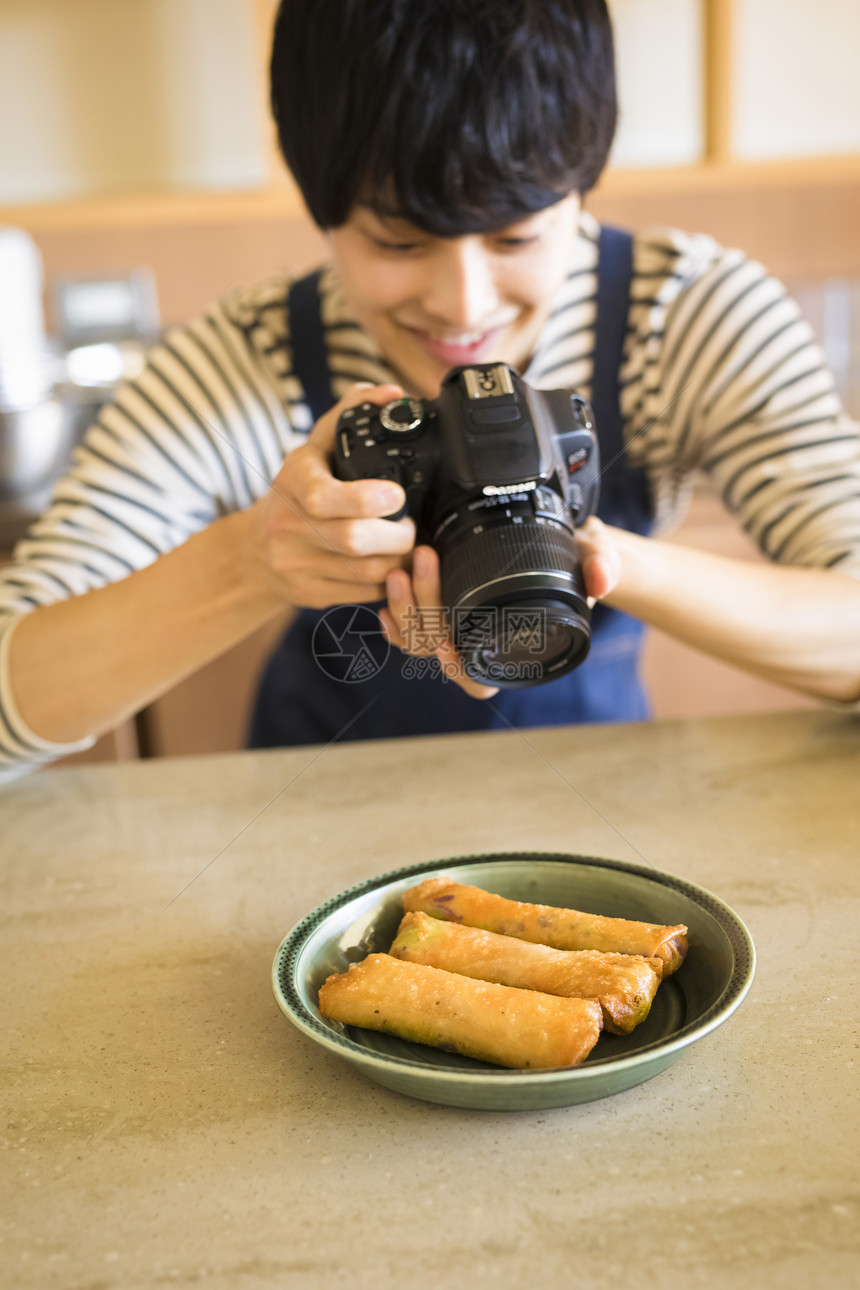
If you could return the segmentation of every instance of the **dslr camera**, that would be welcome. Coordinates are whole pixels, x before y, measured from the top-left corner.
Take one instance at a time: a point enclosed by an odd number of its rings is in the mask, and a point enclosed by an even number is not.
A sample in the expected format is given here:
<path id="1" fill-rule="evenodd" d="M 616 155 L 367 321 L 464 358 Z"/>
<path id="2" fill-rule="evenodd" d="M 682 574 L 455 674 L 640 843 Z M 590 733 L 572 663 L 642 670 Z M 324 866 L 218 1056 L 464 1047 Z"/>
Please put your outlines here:
<path id="1" fill-rule="evenodd" d="M 368 403 L 346 410 L 338 421 L 333 472 L 342 479 L 386 478 L 404 487 L 407 505 L 392 520 L 409 515 L 415 520 L 418 541 L 434 546 L 440 558 L 442 593 L 451 634 L 470 678 L 501 688 L 522 688 L 550 681 L 572 670 L 586 658 L 590 642 L 590 618 L 574 529 L 596 510 L 599 492 L 599 459 L 591 409 L 585 398 L 568 390 L 539 390 L 530 386 L 509 365 L 498 363 L 456 367 L 446 375 L 436 400 L 403 398 L 381 406 Z"/>

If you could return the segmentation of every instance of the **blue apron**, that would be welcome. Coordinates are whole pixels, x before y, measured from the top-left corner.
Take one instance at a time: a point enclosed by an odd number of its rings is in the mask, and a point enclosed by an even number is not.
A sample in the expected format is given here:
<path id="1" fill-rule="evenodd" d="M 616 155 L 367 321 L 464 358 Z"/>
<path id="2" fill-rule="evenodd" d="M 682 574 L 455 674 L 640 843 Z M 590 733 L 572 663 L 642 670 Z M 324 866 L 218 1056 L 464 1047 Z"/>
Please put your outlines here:
<path id="1" fill-rule="evenodd" d="M 250 747 L 290 746 L 375 738 L 595 722 L 635 721 L 648 717 L 648 704 L 637 673 L 643 625 L 623 613 L 598 604 L 592 614 L 592 645 L 585 663 L 557 680 L 528 689 L 499 691 L 490 701 L 473 699 L 437 674 L 416 676 L 416 662 L 393 648 L 381 668 L 379 649 L 364 670 L 354 669 L 348 681 L 329 674 L 315 659 L 312 644 L 320 654 L 321 619 L 332 611 L 301 610 L 268 662 L 258 691 L 250 735 Z M 603 470 L 598 515 L 609 524 L 646 535 L 653 518 L 644 472 L 627 465 L 619 400 L 618 377 L 627 322 L 633 239 L 620 229 L 600 229 L 595 360 L 592 399 Z M 315 421 L 333 405 L 319 301 L 319 272 L 293 285 L 288 303 L 295 372 L 302 384 Z"/>

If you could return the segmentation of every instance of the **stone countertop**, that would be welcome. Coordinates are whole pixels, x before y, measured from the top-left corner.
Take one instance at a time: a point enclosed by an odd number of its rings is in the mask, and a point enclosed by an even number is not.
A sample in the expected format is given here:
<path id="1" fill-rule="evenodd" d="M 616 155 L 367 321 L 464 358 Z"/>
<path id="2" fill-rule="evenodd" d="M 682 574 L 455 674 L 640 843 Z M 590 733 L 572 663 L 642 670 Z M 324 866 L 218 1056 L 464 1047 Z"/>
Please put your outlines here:
<path id="1" fill-rule="evenodd" d="M 171 1285 L 227 1290 L 399 1287 L 597 1290 L 671 1285 L 718 1290 L 848 1290 L 860 1283 L 860 1118 L 857 1101 L 857 934 L 860 917 L 860 722 L 827 711 L 425 739 L 54 770 L 15 783 L 0 792 L 6 1140 L 0 1197 L 0 1283 L 18 1290 L 142 1290 Z M 739 1012 L 655 1079 L 614 1097 L 572 1108 L 530 1113 L 460 1111 L 417 1102 L 377 1086 L 299 1033 L 280 1015 L 269 988 L 272 957 L 282 937 L 313 905 L 365 877 L 411 862 L 516 849 L 576 852 L 650 863 L 711 889 L 745 919 L 758 949 L 758 978 Z"/>

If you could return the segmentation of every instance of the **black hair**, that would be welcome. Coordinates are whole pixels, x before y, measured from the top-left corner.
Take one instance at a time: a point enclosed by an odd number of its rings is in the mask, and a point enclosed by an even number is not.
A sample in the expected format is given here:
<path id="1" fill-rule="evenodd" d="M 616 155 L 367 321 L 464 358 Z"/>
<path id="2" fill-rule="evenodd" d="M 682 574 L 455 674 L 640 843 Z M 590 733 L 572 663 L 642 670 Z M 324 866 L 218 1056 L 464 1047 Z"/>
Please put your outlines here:
<path id="1" fill-rule="evenodd" d="M 617 117 L 612 30 L 605 0 L 282 0 L 275 27 L 271 61 L 271 98 L 281 149 L 315 222 L 323 229 L 341 226 L 360 202 L 382 216 L 400 216 L 433 235 L 452 236 L 501 228 L 554 203 L 573 190 L 583 194 L 595 185 L 611 146 Z"/>

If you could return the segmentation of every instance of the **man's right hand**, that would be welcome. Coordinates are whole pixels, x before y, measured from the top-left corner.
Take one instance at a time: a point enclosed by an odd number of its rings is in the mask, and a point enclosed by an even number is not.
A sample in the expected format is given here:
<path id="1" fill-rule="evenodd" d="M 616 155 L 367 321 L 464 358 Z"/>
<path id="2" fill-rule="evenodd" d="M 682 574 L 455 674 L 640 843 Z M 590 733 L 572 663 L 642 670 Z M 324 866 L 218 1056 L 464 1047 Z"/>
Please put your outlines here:
<path id="1" fill-rule="evenodd" d="M 404 503 L 403 488 L 389 480 L 340 481 L 332 475 L 331 458 L 338 419 L 345 409 L 368 401 L 381 405 L 404 395 L 399 385 L 374 386 L 357 383 L 315 426 L 306 443 L 289 454 L 266 497 L 255 504 L 258 540 L 265 572 L 285 601 L 298 608 L 324 608 L 338 604 L 365 603 L 384 599 L 386 576 L 394 569 L 406 567 L 415 541 L 415 525 L 409 517 L 395 523 L 383 518 L 400 510 Z"/>
<path id="2" fill-rule="evenodd" d="M 23 726 L 42 740 L 63 746 L 107 730 L 271 620 L 283 609 L 383 600 L 387 574 L 409 564 L 416 531 L 410 518 L 394 523 L 381 517 L 400 510 L 405 499 L 400 486 L 381 480 L 346 482 L 333 478 L 330 459 L 338 417 L 344 408 L 366 401 L 381 403 L 403 396 L 399 386 L 354 387 L 315 427 L 307 442 L 290 454 L 268 494 L 246 509 L 223 516 L 144 567 L 115 582 L 26 613 L 15 626 L 10 644 L 9 675 Z"/>

